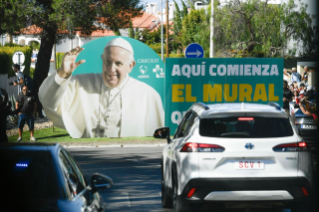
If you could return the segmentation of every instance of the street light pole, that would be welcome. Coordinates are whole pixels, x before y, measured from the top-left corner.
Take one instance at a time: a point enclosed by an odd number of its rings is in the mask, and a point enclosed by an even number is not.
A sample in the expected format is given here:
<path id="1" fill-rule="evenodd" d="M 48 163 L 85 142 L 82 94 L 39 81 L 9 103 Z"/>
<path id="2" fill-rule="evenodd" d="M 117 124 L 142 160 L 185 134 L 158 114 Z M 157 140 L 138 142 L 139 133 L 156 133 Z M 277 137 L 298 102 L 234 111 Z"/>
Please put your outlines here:
<path id="1" fill-rule="evenodd" d="M 214 0 L 211 0 L 211 12 L 210 27 L 210 58 L 213 58 L 214 56 L 214 44 L 213 42 L 214 28 L 213 24 L 214 20 L 213 16 L 214 14 Z"/>
<path id="2" fill-rule="evenodd" d="M 163 0 L 161 0 L 161 59 L 164 60 L 164 56 L 163 43 Z"/>
<path id="3" fill-rule="evenodd" d="M 169 56 L 168 48 L 169 34 L 169 13 L 168 0 L 166 0 L 166 19 L 167 23 L 166 28 L 166 58 L 170 57 Z"/>

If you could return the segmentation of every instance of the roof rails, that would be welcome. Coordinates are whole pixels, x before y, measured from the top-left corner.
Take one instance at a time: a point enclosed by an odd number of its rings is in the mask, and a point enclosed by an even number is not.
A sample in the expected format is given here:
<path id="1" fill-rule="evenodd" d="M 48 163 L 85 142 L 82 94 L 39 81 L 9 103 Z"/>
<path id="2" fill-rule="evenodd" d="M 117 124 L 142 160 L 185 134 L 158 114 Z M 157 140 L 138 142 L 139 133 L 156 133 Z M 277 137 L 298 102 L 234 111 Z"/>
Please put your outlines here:
<path id="1" fill-rule="evenodd" d="M 278 110 L 281 110 L 281 107 L 278 103 L 274 102 L 270 102 L 267 104 L 274 107 Z"/>
<path id="2" fill-rule="evenodd" d="M 201 102 L 196 103 L 192 104 L 203 108 L 206 110 L 209 110 L 209 107 L 205 104 Z"/>

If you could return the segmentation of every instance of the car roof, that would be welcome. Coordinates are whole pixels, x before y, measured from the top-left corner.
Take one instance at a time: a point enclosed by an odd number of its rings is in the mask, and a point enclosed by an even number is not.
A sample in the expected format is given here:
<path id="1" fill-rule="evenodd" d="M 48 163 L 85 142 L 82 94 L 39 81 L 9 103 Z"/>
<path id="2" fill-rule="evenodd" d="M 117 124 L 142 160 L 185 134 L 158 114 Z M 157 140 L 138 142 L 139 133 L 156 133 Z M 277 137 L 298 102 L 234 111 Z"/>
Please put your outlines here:
<path id="1" fill-rule="evenodd" d="M 10 142 L 8 143 L 0 143 L 0 149 L 20 150 L 45 151 L 53 151 L 58 149 L 60 145 L 57 143 L 40 143 L 28 142 L 18 143 L 14 142 Z"/>
<path id="2" fill-rule="evenodd" d="M 277 117 L 288 118 L 288 115 L 281 108 L 277 103 L 262 104 L 254 103 L 226 103 L 210 104 L 196 103 L 190 108 L 192 109 L 198 114 L 200 118 L 207 118 L 224 116 L 229 115 L 241 114 L 246 113 L 247 115 L 268 116 Z"/>

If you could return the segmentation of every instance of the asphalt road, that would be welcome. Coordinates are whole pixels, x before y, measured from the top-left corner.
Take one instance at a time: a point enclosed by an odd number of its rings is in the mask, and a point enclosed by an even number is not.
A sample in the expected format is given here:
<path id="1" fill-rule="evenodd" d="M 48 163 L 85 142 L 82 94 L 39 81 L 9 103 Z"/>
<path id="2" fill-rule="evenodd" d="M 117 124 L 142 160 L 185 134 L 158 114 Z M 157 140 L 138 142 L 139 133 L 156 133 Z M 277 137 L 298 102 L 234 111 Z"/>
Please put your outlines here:
<path id="1" fill-rule="evenodd" d="M 122 148 L 67 148 L 69 152 L 73 155 L 80 166 L 88 181 L 94 173 L 98 172 L 110 176 L 114 182 L 114 186 L 109 189 L 102 190 L 99 192 L 107 203 L 107 211 L 155 211 L 153 212 L 170 211 L 162 208 L 161 203 L 161 192 L 160 181 L 161 177 L 160 168 L 160 160 L 162 147 L 133 147 L 131 148 L 126 147 Z"/>
<path id="2" fill-rule="evenodd" d="M 160 181 L 161 177 L 160 168 L 160 162 L 162 147 L 130 147 L 96 148 L 88 147 L 90 148 L 67 148 L 69 152 L 73 155 L 80 166 L 88 181 L 94 173 L 98 172 L 102 174 L 110 176 L 114 182 L 114 186 L 109 189 L 101 190 L 100 193 L 107 204 L 107 211 L 113 212 L 118 211 L 142 212 L 143 211 L 157 212 L 172 211 L 167 209 L 163 209 L 161 203 L 161 192 Z M 260 209 L 256 210 L 243 209 L 243 210 L 234 209 L 225 211 L 230 212 L 269 212 L 274 210 L 264 210 Z M 286 210 L 282 210 L 279 212 L 287 212 L 291 211 L 287 209 Z"/>

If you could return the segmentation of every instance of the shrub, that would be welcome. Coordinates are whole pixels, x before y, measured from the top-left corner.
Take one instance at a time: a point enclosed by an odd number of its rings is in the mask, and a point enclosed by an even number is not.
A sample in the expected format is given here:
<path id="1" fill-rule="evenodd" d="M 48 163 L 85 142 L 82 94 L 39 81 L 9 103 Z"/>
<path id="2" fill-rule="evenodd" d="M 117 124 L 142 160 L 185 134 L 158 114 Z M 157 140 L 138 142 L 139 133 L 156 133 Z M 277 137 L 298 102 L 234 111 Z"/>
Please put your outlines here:
<path id="1" fill-rule="evenodd" d="M 13 64 L 12 58 L 13 54 L 17 51 L 20 51 L 24 53 L 25 57 L 25 61 L 23 65 L 25 66 L 23 73 L 27 75 L 30 75 L 30 68 L 31 62 L 32 48 L 28 46 L 23 46 L 15 44 L 10 44 L 6 43 L 4 46 L 0 47 L 0 74 L 7 74 L 9 78 L 15 76 L 15 73 L 14 73 L 12 68 Z"/>

